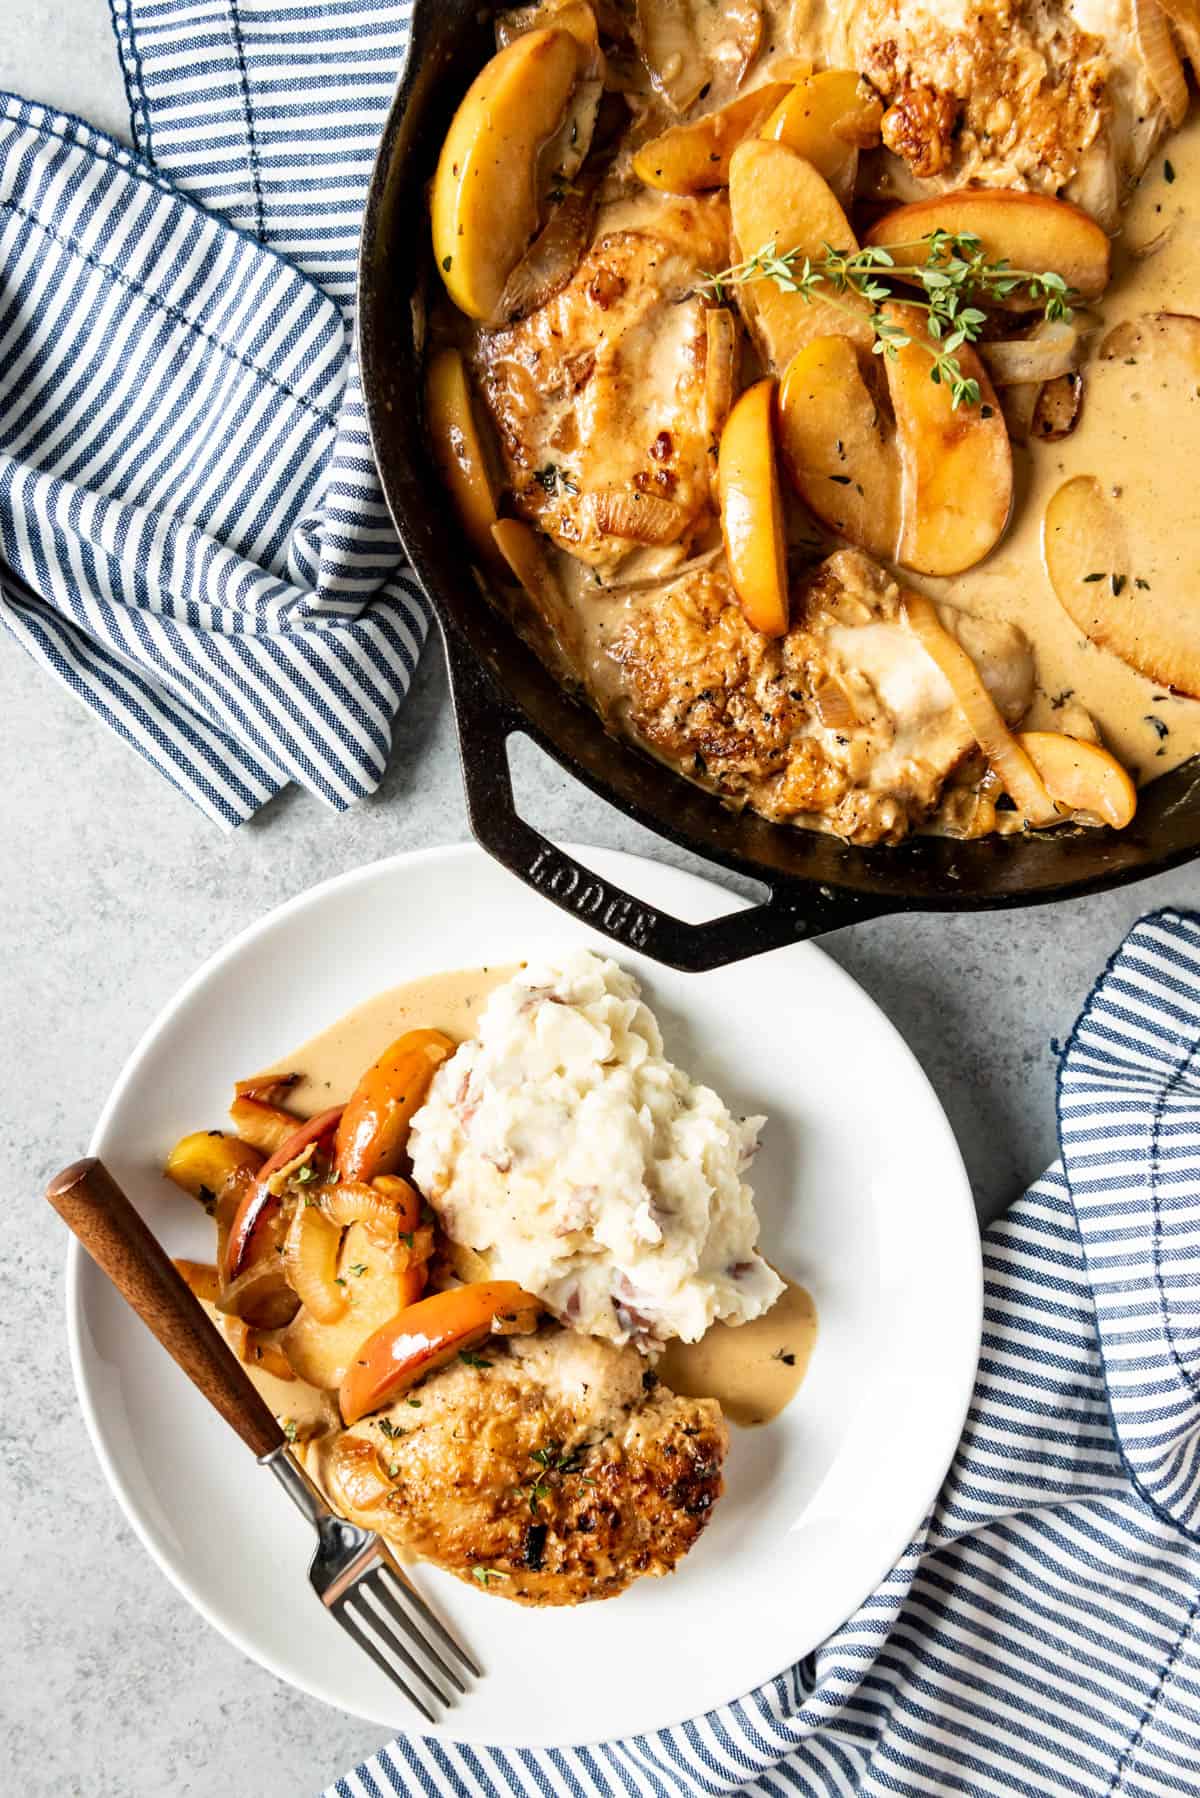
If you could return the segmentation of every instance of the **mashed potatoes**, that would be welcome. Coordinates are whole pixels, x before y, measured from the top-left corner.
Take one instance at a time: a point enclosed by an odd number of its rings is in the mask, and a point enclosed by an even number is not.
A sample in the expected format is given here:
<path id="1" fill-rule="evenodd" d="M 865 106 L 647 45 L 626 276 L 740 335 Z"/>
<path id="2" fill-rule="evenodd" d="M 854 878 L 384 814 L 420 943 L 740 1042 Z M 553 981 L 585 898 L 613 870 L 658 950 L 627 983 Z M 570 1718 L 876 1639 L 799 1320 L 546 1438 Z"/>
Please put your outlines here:
<path id="1" fill-rule="evenodd" d="M 550 964 L 527 968 L 491 996 L 474 1037 L 439 1070 L 427 1101 L 413 1120 L 410 1141 L 415 1178 L 454 1242 L 480 1253 L 494 1276 L 516 1280 L 567 1325 L 587 1334 L 651 1349 L 674 1337 L 695 1341 L 717 1319 L 740 1324 L 764 1313 L 784 1288 L 757 1250 L 758 1223 L 745 1173 L 764 1118 L 735 1119 L 714 1091 L 696 1083 L 664 1057 L 659 1029 L 635 982 L 613 962 L 581 950 Z"/>

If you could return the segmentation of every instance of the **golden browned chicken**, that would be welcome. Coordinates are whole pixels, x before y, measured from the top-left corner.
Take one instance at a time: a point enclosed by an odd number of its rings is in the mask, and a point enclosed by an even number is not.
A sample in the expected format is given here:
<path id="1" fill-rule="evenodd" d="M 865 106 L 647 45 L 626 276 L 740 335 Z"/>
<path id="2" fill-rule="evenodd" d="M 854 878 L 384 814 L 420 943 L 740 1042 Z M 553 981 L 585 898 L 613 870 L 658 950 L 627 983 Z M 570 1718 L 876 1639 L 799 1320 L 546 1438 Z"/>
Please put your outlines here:
<path id="1" fill-rule="evenodd" d="M 884 100 L 883 142 L 927 188 L 938 190 L 976 182 L 1064 194 L 1115 228 L 1122 192 L 1143 168 L 1167 126 L 1167 115 L 1149 76 L 1135 21 L 1135 0 L 826 0 L 799 0 L 789 8 L 795 44 L 861 70 Z"/>
<path id="2" fill-rule="evenodd" d="M 497 1340 L 429 1378 L 405 1400 L 317 1447 L 317 1468 L 339 1510 L 365 1527 L 381 1530 L 405 1550 L 504 1597 L 530 1604 L 571 1604 L 614 1596 L 640 1576 L 669 1574 L 699 1537 L 721 1492 L 727 1430 L 717 1401 L 677 1397 L 658 1381 L 638 1352 L 552 1328 L 532 1337 Z"/>
<path id="3" fill-rule="evenodd" d="M 632 596 L 608 648 L 620 671 L 618 720 L 654 752 L 774 819 L 810 818 L 854 843 L 896 842 L 935 814 L 948 780 L 974 750 L 974 739 L 944 677 L 901 619 L 899 588 L 883 570 L 855 550 L 836 552 L 792 591 L 792 627 L 783 639 L 769 639 L 746 624 L 720 560 L 664 586 Z M 1023 715 L 1033 691 L 1033 658 L 1020 631 L 945 608 L 942 616 L 972 656 L 1001 711 L 1012 721 Z M 972 831 L 995 827 L 972 808 Z M 964 821 L 950 813 L 944 823 L 960 829 Z"/>
<path id="4" fill-rule="evenodd" d="M 602 213 L 599 235 L 564 289 L 512 327 L 478 333 L 473 357 L 482 392 L 494 421 L 515 506 L 562 547 L 598 570 L 612 569 L 638 545 L 674 543 L 691 535 L 710 514 L 714 437 L 724 419 L 709 420 L 706 396 L 707 304 L 694 290 L 701 271 L 723 267 L 728 251 L 728 214 L 723 199 L 665 199 Z"/>

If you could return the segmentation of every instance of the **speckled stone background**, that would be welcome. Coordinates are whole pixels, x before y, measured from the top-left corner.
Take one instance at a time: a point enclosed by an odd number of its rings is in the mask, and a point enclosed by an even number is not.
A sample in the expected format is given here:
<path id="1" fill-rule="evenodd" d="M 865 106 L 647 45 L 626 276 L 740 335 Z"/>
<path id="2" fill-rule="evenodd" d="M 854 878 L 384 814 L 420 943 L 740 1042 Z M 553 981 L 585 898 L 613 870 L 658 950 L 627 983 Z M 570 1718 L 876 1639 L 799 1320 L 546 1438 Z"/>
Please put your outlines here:
<path id="1" fill-rule="evenodd" d="M 50 1174 L 82 1150 L 109 1086 L 147 1022 L 201 960 L 260 913 L 324 877 L 398 850 L 458 840 L 467 834 L 440 654 L 429 650 L 397 730 L 392 770 L 376 798 L 340 819 L 293 791 L 232 838 L 221 835 L 7 641 L 0 638 L 0 723 L 5 773 L 0 1017 L 4 1018 L 0 1165 L 7 1170 L 0 1319 L 0 1514 L 6 1522 L 0 1655 L 0 1789 L 27 1797 L 146 1798 L 213 1793 L 292 1798 L 317 1790 L 381 1738 L 374 1729 L 294 1694 L 245 1660 L 194 1615 L 136 1545 L 94 1463 L 70 1385 L 63 1321 L 63 1232 L 37 1195 Z M 1200 869 L 1069 906 L 967 919 L 915 918 L 876 922 L 826 945 L 897 1021 L 936 1084 L 961 1142 L 983 1216 L 991 1216 L 1055 1154 L 1051 1039 L 1065 1035 L 1097 970 L 1137 914 L 1162 902 L 1200 906 Z M 103 0 L 4 0 L 0 10 L 0 83 L 123 134 L 126 114 Z M 525 747 L 517 759 L 522 805 L 549 833 L 662 855 L 686 865 Z"/>

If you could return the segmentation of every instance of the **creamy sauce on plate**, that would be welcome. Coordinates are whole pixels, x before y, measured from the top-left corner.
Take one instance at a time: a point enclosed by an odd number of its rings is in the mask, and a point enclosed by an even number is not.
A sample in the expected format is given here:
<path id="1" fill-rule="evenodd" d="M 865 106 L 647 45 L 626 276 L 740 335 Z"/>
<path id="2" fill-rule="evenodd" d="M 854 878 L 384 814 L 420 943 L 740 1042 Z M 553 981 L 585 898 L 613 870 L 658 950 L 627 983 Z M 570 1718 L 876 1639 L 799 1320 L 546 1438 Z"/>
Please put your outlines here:
<path id="1" fill-rule="evenodd" d="M 402 1032 L 418 1027 L 439 1029 L 458 1042 L 471 1036 L 489 995 L 518 970 L 513 965 L 443 972 L 404 983 L 369 999 L 261 1072 L 278 1074 L 298 1072 L 302 1078 L 288 1095 L 289 1108 L 306 1117 L 348 1099 L 363 1073 Z M 782 1412 L 802 1383 L 816 1337 L 816 1309 L 806 1290 L 788 1282 L 784 1293 L 765 1316 L 736 1328 L 717 1323 L 695 1344 L 672 1343 L 656 1365 L 665 1383 L 684 1396 L 716 1396 L 730 1421 L 744 1425 L 764 1423 Z M 304 1428 L 333 1422 L 330 1397 L 298 1379 L 288 1382 L 251 1369 L 254 1380 L 276 1414 Z"/>

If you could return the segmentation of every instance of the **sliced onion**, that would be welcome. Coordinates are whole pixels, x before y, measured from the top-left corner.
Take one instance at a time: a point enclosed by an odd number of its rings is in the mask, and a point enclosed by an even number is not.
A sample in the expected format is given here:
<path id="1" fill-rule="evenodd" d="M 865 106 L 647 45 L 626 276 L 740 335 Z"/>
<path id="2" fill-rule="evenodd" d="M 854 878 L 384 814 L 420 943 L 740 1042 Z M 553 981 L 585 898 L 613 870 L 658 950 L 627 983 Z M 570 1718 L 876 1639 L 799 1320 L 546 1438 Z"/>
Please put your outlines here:
<path id="1" fill-rule="evenodd" d="M 1045 321 L 1029 337 L 978 344 L 977 350 L 995 384 L 1004 386 L 1048 381 L 1074 370 L 1078 356 L 1078 329 L 1074 324 L 1064 321 Z"/>
<path id="2" fill-rule="evenodd" d="M 1029 440 L 1041 390 L 1041 384 L 1017 384 L 998 388 L 998 395 L 1010 438 L 1014 443 L 1023 444 Z"/>
<path id="3" fill-rule="evenodd" d="M 594 9 L 583 0 L 549 0 L 543 4 L 527 5 L 501 14 L 496 21 L 496 46 L 501 49 L 520 36 L 534 30 L 550 27 L 568 31 L 575 37 L 579 47 L 581 74 L 588 78 L 600 78 L 604 71 L 604 58 L 599 46 L 599 29 Z"/>
<path id="4" fill-rule="evenodd" d="M 588 245 L 593 213 L 592 193 L 572 192 L 553 208 L 545 225 L 508 278 L 497 310 L 497 321 L 504 324 L 516 323 L 544 305 L 570 281 Z"/>
<path id="5" fill-rule="evenodd" d="M 558 660 L 565 672 L 574 673 L 579 665 L 582 649 L 580 622 L 565 597 L 545 550 L 543 540 L 529 525 L 517 519 L 501 519 L 492 528 L 492 536 L 497 548 L 532 605 L 534 614 L 546 636 L 551 655 Z"/>
<path id="6" fill-rule="evenodd" d="M 342 1233 L 318 1205 L 301 1201 L 296 1207 L 284 1244 L 283 1261 L 287 1280 L 305 1308 L 322 1324 L 333 1324 L 342 1316 L 348 1304 L 344 1287 L 337 1283 L 337 1263 Z"/>
<path id="7" fill-rule="evenodd" d="M 262 1332 L 246 1323 L 244 1319 L 234 1316 L 225 1316 L 222 1320 L 223 1330 L 238 1359 L 248 1366 L 256 1367 L 282 1380 L 293 1381 L 296 1375 L 281 1347 L 263 1336 Z"/>
<path id="8" fill-rule="evenodd" d="M 182 1258 L 175 1258 L 174 1265 L 192 1292 L 201 1302 L 215 1306 L 220 1292 L 220 1277 L 216 1265 Z"/>
<path id="9" fill-rule="evenodd" d="M 932 600 L 910 591 L 903 594 L 903 614 L 907 624 L 946 679 L 977 743 L 1020 811 L 1031 824 L 1040 827 L 1060 822 L 1060 814 L 1031 760 L 1009 730 L 968 653 L 941 623 Z"/>
<path id="10" fill-rule="evenodd" d="M 1173 127 L 1181 124 L 1188 111 L 1189 97 L 1186 79 L 1172 36 L 1167 15 L 1179 0 L 1138 0 L 1134 0 L 1134 21 L 1138 47 L 1150 82 L 1159 97 Z"/>
<path id="11" fill-rule="evenodd" d="M 304 1120 L 271 1101 L 252 1093 L 239 1093 L 230 1105 L 229 1114 L 240 1138 L 269 1156 L 275 1153 Z"/>
<path id="12" fill-rule="evenodd" d="M 369 1512 L 385 1502 L 392 1488 L 380 1470 L 378 1449 L 373 1442 L 347 1433 L 340 1436 L 330 1452 L 328 1467 L 328 1480 L 348 1512 Z"/>
<path id="13" fill-rule="evenodd" d="M 223 1313 L 263 1329 L 281 1328 L 292 1320 L 299 1308 L 300 1300 L 285 1276 L 281 1256 L 270 1254 L 243 1271 L 233 1282 L 223 1287 L 216 1301 L 217 1308 Z"/>
<path id="14" fill-rule="evenodd" d="M 702 0 L 636 0 L 635 39 L 656 92 L 679 114 L 689 109 L 706 86 L 712 87 L 715 102 L 736 90 L 760 47 L 762 36 L 762 14 L 759 0 L 724 0 L 716 11 Z M 698 9 L 703 11 L 704 29 L 696 16 Z"/>
<path id="15" fill-rule="evenodd" d="M 412 1232 L 419 1225 L 421 1206 L 420 1196 L 408 1182 L 398 1175 L 379 1176 L 370 1184 L 346 1181 L 320 1188 L 319 1202 L 322 1213 L 339 1228 L 360 1222 L 389 1240 L 396 1240 L 399 1234 Z"/>
<path id="16" fill-rule="evenodd" d="M 860 724 L 861 720 L 849 696 L 841 685 L 831 677 L 825 675 L 815 685 L 813 691 L 813 701 L 822 726 L 836 731 L 852 729 Z"/>
<path id="17" fill-rule="evenodd" d="M 736 323 L 732 312 L 724 308 L 711 308 L 705 315 L 706 333 L 705 395 L 707 429 L 712 446 L 717 446 L 733 401 L 735 385 L 738 341 Z M 716 474 L 716 455 L 710 457 L 714 482 Z"/>
<path id="18" fill-rule="evenodd" d="M 646 570 L 643 563 L 636 574 L 603 583 L 603 592 L 610 593 L 648 591 L 669 583 L 673 583 L 710 566 L 723 555 L 723 544 L 718 544 L 696 556 L 682 561 L 677 559 L 666 563 L 659 561 L 652 570 Z M 682 546 L 670 546 L 676 550 Z"/>
<path id="19" fill-rule="evenodd" d="M 681 506 L 658 495 L 642 493 L 627 487 L 613 487 L 589 494 L 585 502 L 596 527 L 601 533 L 630 542 L 648 544 L 666 544 L 678 541 L 688 521 Z"/>

